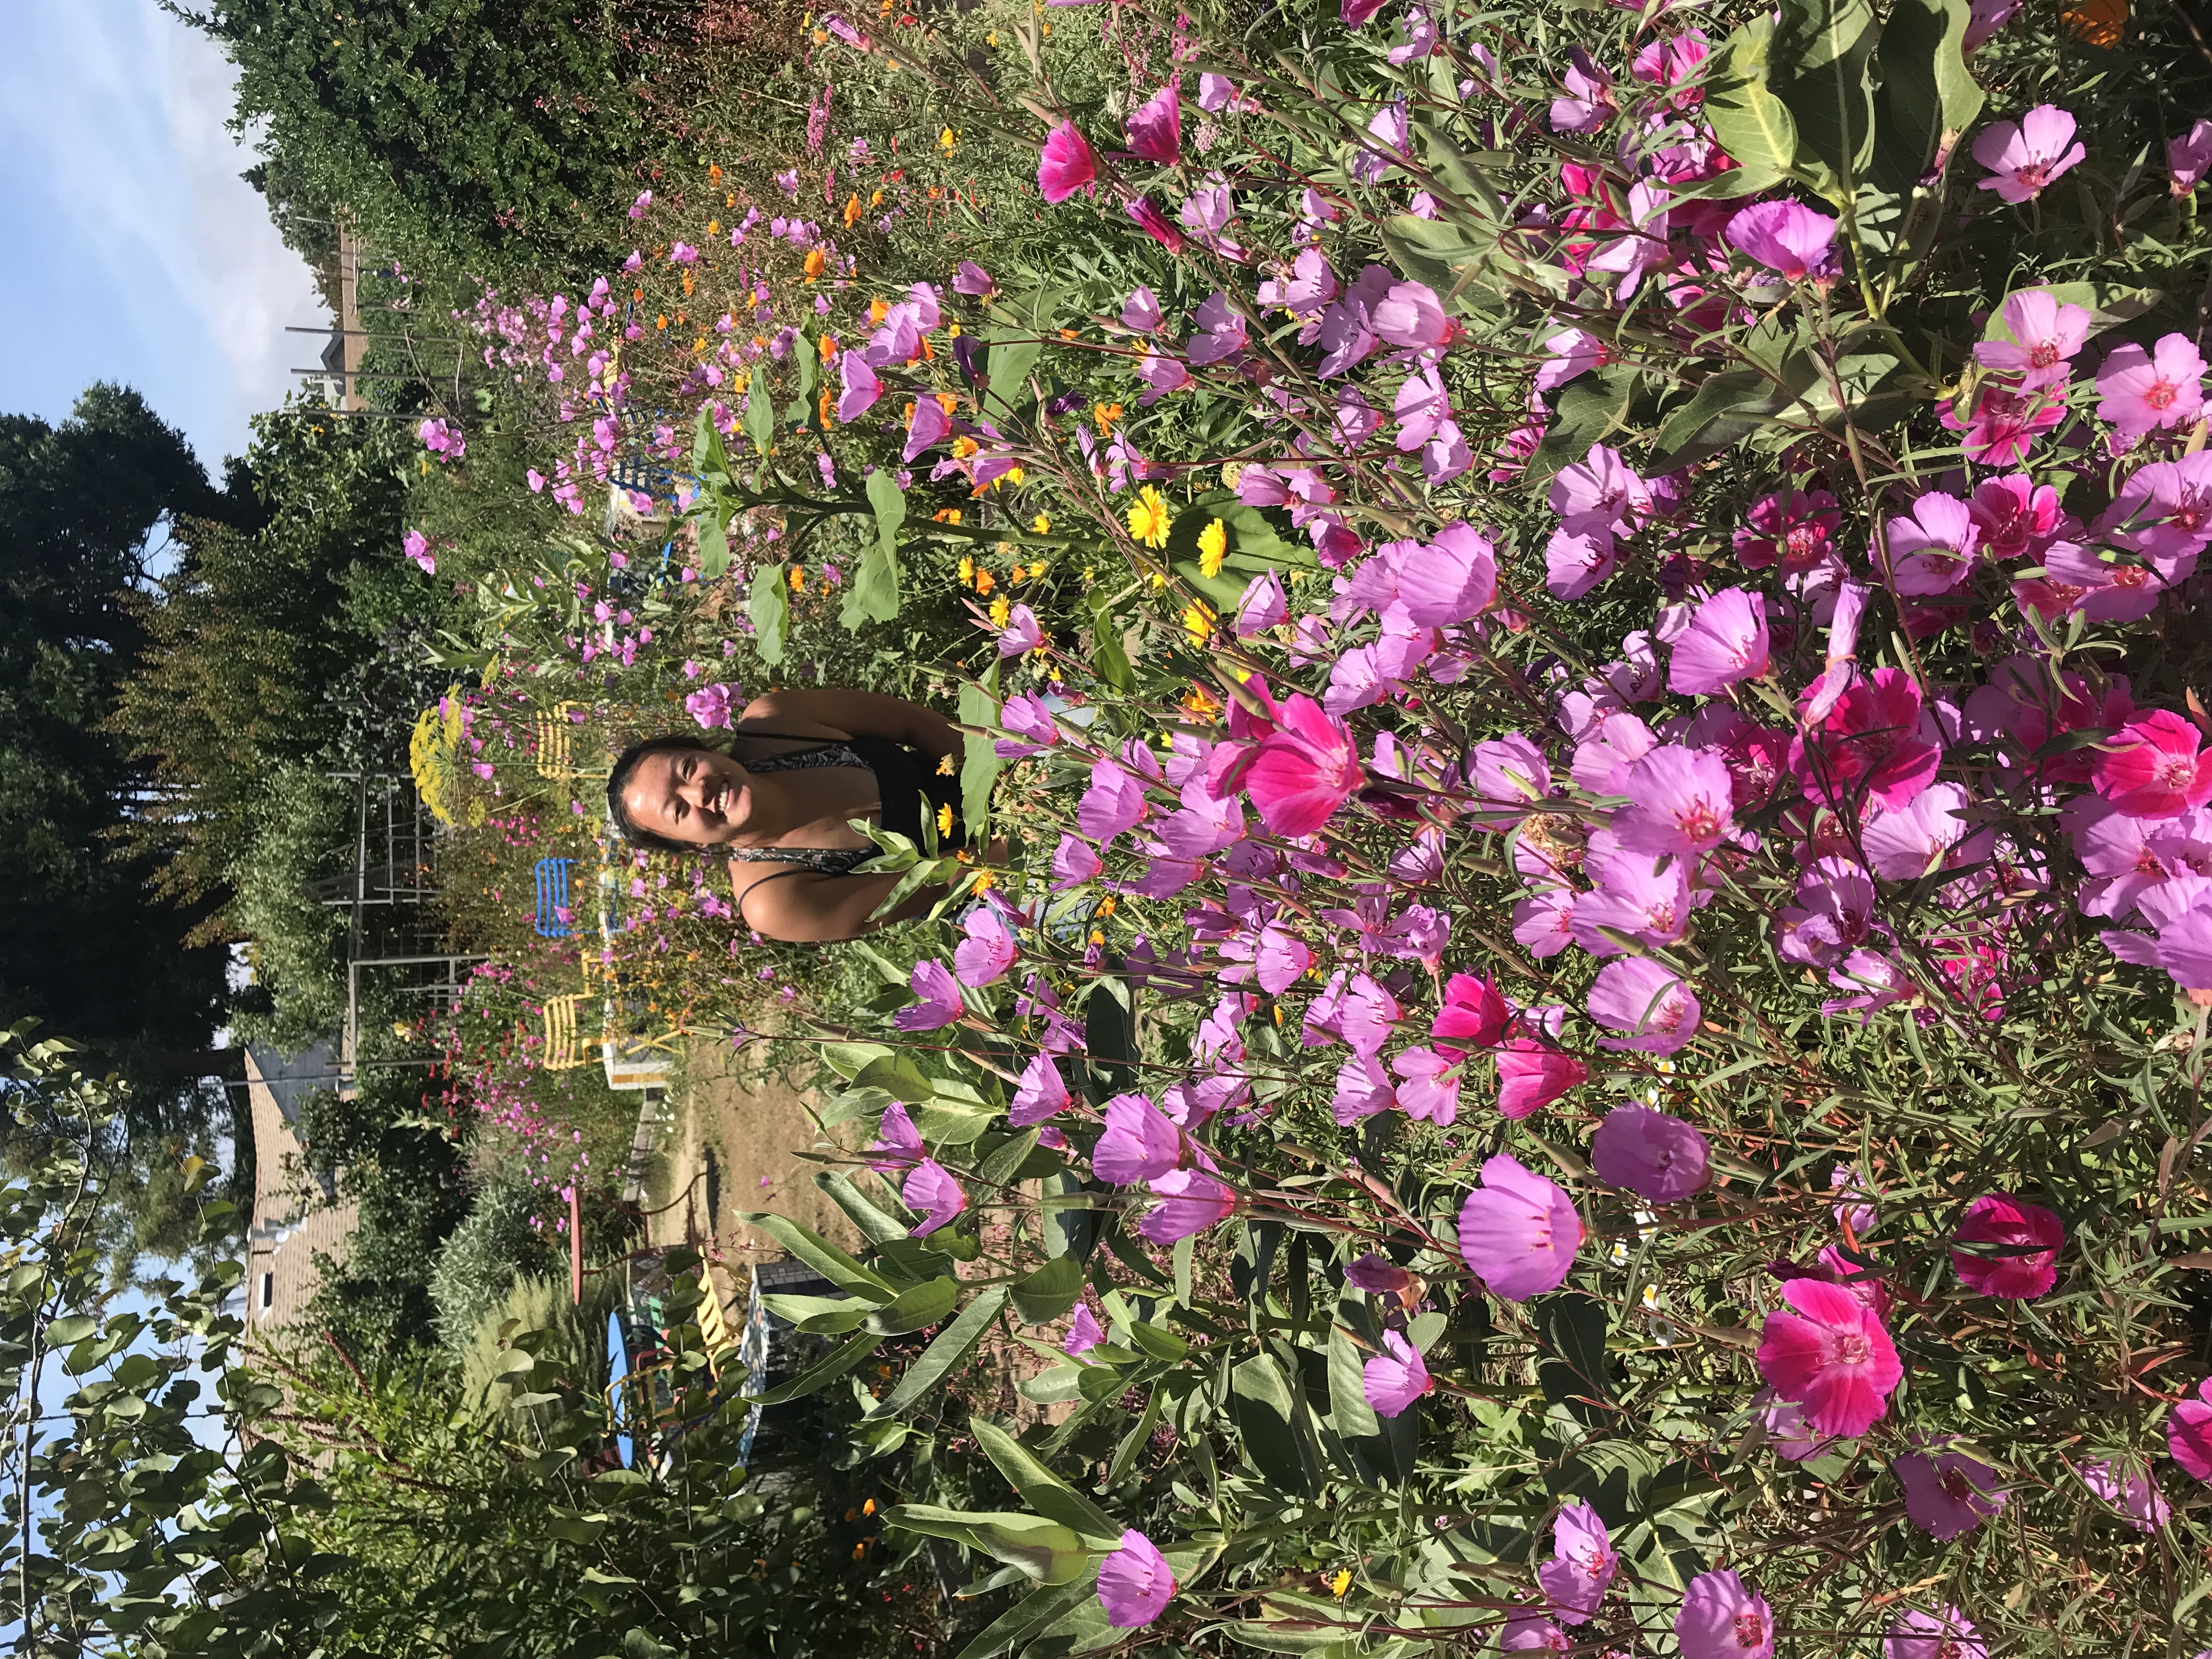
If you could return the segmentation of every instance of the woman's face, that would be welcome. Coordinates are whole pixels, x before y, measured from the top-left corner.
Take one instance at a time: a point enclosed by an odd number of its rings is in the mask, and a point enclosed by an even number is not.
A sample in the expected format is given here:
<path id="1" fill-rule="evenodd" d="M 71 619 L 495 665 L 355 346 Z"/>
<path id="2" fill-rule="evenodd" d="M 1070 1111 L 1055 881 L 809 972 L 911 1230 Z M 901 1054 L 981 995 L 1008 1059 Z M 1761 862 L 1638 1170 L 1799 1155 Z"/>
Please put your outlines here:
<path id="1" fill-rule="evenodd" d="M 671 840 L 701 847 L 730 842 L 744 830 L 754 805 L 750 775 L 728 755 L 708 750 L 653 750 L 641 760 L 623 791 L 623 805 L 633 824 Z"/>

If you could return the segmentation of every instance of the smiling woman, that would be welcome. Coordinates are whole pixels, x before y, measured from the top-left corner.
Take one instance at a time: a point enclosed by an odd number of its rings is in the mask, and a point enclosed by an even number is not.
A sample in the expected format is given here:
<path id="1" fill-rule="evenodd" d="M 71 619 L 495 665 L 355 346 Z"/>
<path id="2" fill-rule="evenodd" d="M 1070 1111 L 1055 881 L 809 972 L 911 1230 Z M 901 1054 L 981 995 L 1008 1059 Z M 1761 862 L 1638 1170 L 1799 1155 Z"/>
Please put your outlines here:
<path id="1" fill-rule="evenodd" d="M 897 883 L 897 875 L 854 873 L 878 849 L 851 825 L 858 818 L 921 842 L 926 813 L 949 848 L 963 844 L 955 766 L 962 736 L 951 722 L 925 708 L 889 696 L 851 690 L 774 692 L 748 705 L 723 749 L 693 733 L 672 733 L 635 744 L 617 758 L 608 783 L 609 818 L 633 845 L 728 856 L 739 918 L 764 937 L 794 942 L 842 940 L 926 911 L 938 894 L 925 890 L 882 918 L 874 913 Z"/>

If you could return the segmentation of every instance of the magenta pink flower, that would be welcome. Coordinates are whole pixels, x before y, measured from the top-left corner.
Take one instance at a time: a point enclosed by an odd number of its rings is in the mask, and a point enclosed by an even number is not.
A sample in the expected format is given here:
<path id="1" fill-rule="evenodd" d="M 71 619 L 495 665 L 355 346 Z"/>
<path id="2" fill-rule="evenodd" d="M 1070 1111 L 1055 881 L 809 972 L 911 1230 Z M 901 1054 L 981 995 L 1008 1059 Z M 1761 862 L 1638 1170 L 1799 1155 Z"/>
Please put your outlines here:
<path id="1" fill-rule="evenodd" d="M 2055 427 L 2066 416 L 2064 400 L 2043 391 L 2010 388 L 1993 381 L 1984 381 L 1973 391 L 1971 403 L 1959 397 L 1941 406 L 1939 418 L 1946 429 L 1962 434 L 1961 447 L 1967 458 L 1984 466 L 2014 465 L 2022 462 L 2039 438 Z"/>
<path id="2" fill-rule="evenodd" d="M 1125 202 L 1125 212 L 1144 230 L 1172 254 L 1181 254 L 1185 247 L 1184 236 L 1146 195 L 1139 195 Z"/>
<path id="3" fill-rule="evenodd" d="M 1369 329 L 1381 339 L 1409 350 L 1439 353 L 1448 349 L 1462 331 L 1460 324 L 1445 313 L 1434 290 L 1419 283 L 1406 282 L 1394 285 L 1384 298 L 1369 308 Z"/>
<path id="4" fill-rule="evenodd" d="M 2093 318 L 2087 309 L 2071 304 L 2061 304 L 2049 291 L 2038 289 L 2013 294 L 2004 302 L 1999 318 L 2013 337 L 2011 341 L 1985 341 L 1975 345 L 1973 356 L 1983 366 L 2020 375 L 2023 390 L 2063 384 L 2069 376 L 2070 361 L 2084 345 Z"/>
<path id="5" fill-rule="evenodd" d="M 1629 805 L 1614 814 L 1613 828 L 1623 848 L 1651 855 L 1698 855 L 1720 846 L 1732 825 L 1733 801 L 1732 781 L 1723 759 L 1713 752 L 1671 743 L 1656 747 L 1630 765 L 1626 783 Z"/>
<path id="6" fill-rule="evenodd" d="M 926 1148 L 903 1103 L 893 1100 L 883 1112 L 877 1137 L 867 1145 L 870 1167 L 882 1174 L 912 1167 L 927 1157 Z"/>
<path id="7" fill-rule="evenodd" d="M 1658 963 L 1644 957 L 1623 957 L 1609 962 L 1598 975 L 1589 995 L 1589 1013 L 1595 1023 L 1630 1035 L 1623 1037 L 1600 1039 L 1600 1046 L 1609 1049 L 1642 1051 L 1664 1055 L 1678 1052 L 1694 1036 L 1701 1019 L 1700 1004 L 1682 980 Z"/>
<path id="8" fill-rule="evenodd" d="M 2008 1494 L 1996 1487 L 1996 1472 L 1962 1451 L 1929 1452 L 1915 1451 L 1898 1457 L 1892 1467 L 1904 1489 L 1907 1516 L 1914 1524 L 1940 1541 L 1949 1541 L 1976 1528 L 2002 1508 Z"/>
<path id="9" fill-rule="evenodd" d="M 953 970 L 963 984 L 978 988 L 993 983 L 1011 968 L 1018 954 L 1017 941 L 1001 917 L 994 910 L 981 907 L 970 913 L 963 925 L 966 938 L 954 951 Z"/>
<path id="10" fill-rule="evenodd" d="M 1951 1262 L 1961 1283 L 1975 1294 L 2008 1299 L 2031 1299 L 2048 1293 L 2057 1280 L 2057 1257 L 2067 1237 L 2062 1219 L 2052 1212 L 1999 1191 L 1974 1199 L 1955 1232 Z M 1980 1252 L 1955 1246 L 1978 1244 L 1999 1247 L 1996 1251 Z"/>
<path id="11" fill-rule="evenodd" d="M 1563 77 L 1565 95 L 1552 100 L 1548 116 L 1554 131 L 1591 132 L 1601 127 L 1619 107 L 1613 90 L 1613 78 L 1609 71 L 1589 58 L 1580 46 L 1569 48 L 1569 63 Z"/>
<path id="12" fill-rule="evenodd" d="M 1126 1092 L 1109 1100 L 1104 1108 L 1105 1129 L 1092 1150 L 1092 1170 L 1098 1177 L 1117 1187 L 1152 1181 L 1176 1170 L 1182 1158 L 1182 1142 L 1179 1129 L 1146 1095 Z"/>
<path id="13" fill-rule="evenodd" d="M 1075 1308 L 1068 1332 L 1061 1346 L 1062 1351 L 1072 1357 L 1079 1356 L 1100 1345 L 1104 1340 L 1105 1333 L 1088 1305 L 1079 1303 Z"/>
<path id="14" fill-rule="evenodd" d="M 1015 1128 L 1029 1127 L 1052 1117 L 1068 1105 L 1071 1096 L 1054 1061 L 1049 1054 L 1040 1053 L 1030 1060 L 1019 1077 L 1009 1113 L 1009 1123 Z"/>
<path id="15" fill-rule="evenodd" d="M 1903 1378 L 1903 1368 L 1881 1318 L 1847 1289 L 1814 1279 L 1800 1278 L 1784 1284 L 1781 1295 L 1792 1311 L 1776 1311 L 1768 1315 L 1756 1359 L 1761 1375 L 1779 1397 L 1801 1403 L 1809 1425 L 1818 1432 L 1856 1439 L 1886 1413 L 1887 1397 Z"/>
<path id="16" fill-rule="evenodd" d="M 1567 1624 L 1583 1624 L 1598 1611 L 1619 1565 L 1619 1558 L 1610 1543 L 1609 1532 L 1601 1516 L 1589 1504 L 1577 1501 L 1565 1505 L 1553 1522 L 1554 1560 L 1538 1565 L 1537 1578 L 1554 1616 Z"/>
<path id="17" fill-rule="evenodd" d="M 1397 1418 L 1425 1395 L 1434 1391 L 1436 1385 L 1419 1352 L 1401 1334 L 1391 1330 L 1383 1334 L 1385 1352 L 1366 1359 L 1363 1369 L 1362 1389 L 1369 1405 L 1382 1418 Z"/>
<path id="18" fill-rule="evenodd" d="M 2038 484 L 2027 474 L 2015 474 L 1977 483 L 1967 507 L 1988 552 L 2000 561 L 2039 554 L 2056 535 L 2063 515 L 2055 488 Z"/>
<path id="19" fill-rule="evenodd" d="M 1415 556 L 1400 562 L 1396 596 L 1412 622 L 1424 628 L 1448 627 L 1472 620 L 1490 609 L 1495 599 L 1497 570 L 1494 548 L 1489 539 L 1468 525 L 1460 522 L 1447 526 Z"/>
<path id="20" fill-rule="evenodd" d="M 2108 354 L 2096 376 L 2099 417 L 2113 424 L 2121 436 L 2132 441 L 2156 429 L 2170 429 L 2193 422 L 2203 410 L 2205 363 L 2190 337 L 2175 331 L 2160 337 L 2148 355 L 2141 345 L 2128 342 Z"/>
<path id="21" fill-rule="evenodd" d="M 1495 1048 L 1504 1039 L 1512 1010 L 1488 975 L 1479 980 L 1464 973 L 1453 975 L 1445 984 L 1443 1004 L 1430 1030 L 1438 1050 L 1456 1059 L 1464 1057 L 1464 1050 L 1454 1044 L 1463 1042 L 1478 1048 Z"/>
<path id="22" fill-rule="evenodd" d="M 2091 769 L 2095 791 L 2128 817 L 2146 819 L 2166 819 L 2212 800 L 2212 753 L 2200 753 L 2200 735 L 2191 722 L 2167 710 L 2157 710 L 2128 723 L 2111 739 L 2111 746 L 2098 755 Z"/>
<path id="23" fill-rule="evenodd" d="M 1887 523 L 1889 585 L 1899 594 L 1917 596 L 1947 593 L 1966 577 L 1980 543 L 1980 530 L 1966 503 L 1946 494 L 1933 491 L 1915 500 L 1911 518 L 1892 517 Z"/>
<path id="24" fill-rule="evenodd" d="M 2171 177 L 2170 191 L 2174 198 L 2189 198 L 2212 167 L 2212 119 L 2197 118 L 2187 133 L 2167 142 L 2166 152 Z"/>
<path id="25" fill-rule="evenodd" d="M 1119 1629 L 1140 1628 L 1157 1620 L 1177 1590 L 1174 1572 L 1162 1554 L 1142 1532 L 1129 1528 L 1121 1534 L 1119 1547 L 1107 1556 L 1098 1570 L 1098 1595 L 1111 1626 Z"/>
<path id="26" fill-rule="evenodd" d="M 1762 569 L 1778 563 L 1784 574 L 1800 574 L 1827 561 L 1843 517 L 1833 495 L 1826 490 L 1791 490 L 1761 496 L 1750 509 L 1747 526 L 1733 532 L 1733 546 L 1739 562 L 1747 570 Z"/>
<path id="27" fill-rule="evenodd" d="M 836 416 L 841 423 L 849 423 L 877 403 L 882 393 L 880 382 L 860 351 L 847 349 L 841 357 L 842 390 L 836 405 Z"/>
<path id="28" fill-rule="evenodd" d="M 1139 1234 L 1156 1245 L 1168 1246 L 1205 1230 L 1226 1218 L 1236 1208 L 1236 1194 L 1222 1182 L 1197 1170 L 1178 1170 L 1150 1182 L 1151 1190 L 1160 1200 L 1139 1224 Z"/>
<path id="29" fill-rule="evenodd" d="M 2005 202 L 2017 204 L 2033 199 L 2053 180 L 2086 158 L 2086 149 L 2074 139 L 2077 124 L 2070 114 L 2048 104 L 2029 110 L 2018 122 L 2001 121 L 1984 131 L 1974 142 L 1972 155 L 1994 175 L 1980 183 L 1979 188 L 1996 191 Z"/>
<path id="30" fill-rule="evenodd" d="M 1743 679 L 1761 678 L 1768 672 L 1770 643 L 1764 599 L 1745 589 L 1729 588 L 1715 594 L 1699 605 L 1686 631 L 1676 640 L 1669 669 L 1668 689 L 1680 694 L 1709 696 Z"/>
<path id="31" fill-rule="evenodd" d="M 1127 116 L 1127 129 L 1131 152 L 1139 158 L 1163 165 L 1172 165 L 1179 159 L 1182 132 L 1179 95 L 1176 85 L 1170 82 Z"/>
<path id="32" fill-rule="evenodd" d="M 1831 254 L 1838 222 L 1794 201 L 1765 201 L 1741 209 L 1729 221 L 1724 234 L 1728 242 L 1792 283 L 1833 272 Z"/>
<path id="33" fill-rule="evenodd" d="M 1458 1245 L 1463 1259 L 1492 1294 L 1517 1302 L 1558 1288 L 1566 1279 L 1584 1234 L 1581 1218 L 1568 1194 L 1550 1180 L 1534 1174 L 1511 1156 L 1501 1153 L 1486 1159 L 1481 1169 L 1482 1187 L 1468 1194 L 1459 1214 Z"/>
<path id="34" fill-rule="evenodd" d="M 1674 1626 L 1682 1659 L 1773 1659 L 1774 1630 L 1771 1609 L 1760 1595 L 1747 1588 L 1732 1569 L 1698 1575 L 1689 1585 Z"/>
<path id="35" fill-rule="evenodd" d="M 1643 1105 L 1630 1104 L 1613 1109 L 1601 1123 L 1591 1142 L 1591 1164 L 1599 1177 L 1611 1186 L 1632 1191 L 1656 1204 L 1670 1204 L 1692 1196 L 1703 1188 L 1709 1176 L 1710 1149 L 1704 1135 L 1684 1120 Z"/>
<path id="36" fill-rule="evenodd" d="M 1064 121 L 1052 131 L 1042 149 L 1037 176 L 1040 191 L 1048 202 L 1057 205 L 1080 191 L 1096 191 L 1097 160 L 1086 139 L 1072 121 Z"/>
<path id="37" fill-rule="evenodd" d="M 1277 836 L 1295 837 L 1316 832 L 1364 783 L 1364 775 L 1349 727 L 1304 694 L 1297 694 L 1284 704 L 1275 732 L 1263 739 L 1243 775 L 1243 786 L 1266 827 Z"/>
<path id="38" fill-rule="evenodd" d="M 965 1012 L 958 983 L 945 965 L 933 959 L 918 963 L 910 974 L 910 987 L 919 1002 L 895 1012 L 894 1024 L 902 1030 L 912 1032 L 936 1030 L 958 1020 Z"/>
<path id="39" fill-rule="evenodd" d="M 1986 1645 L 1978 1637 L 1976 1626 L 1954 1607 L 1946 1607 L 1939 1615 L 1910 1609 L 1893 1621 L 1885 1639 L 1883 1659 L 1986 1659 Z"/>
<path id="40" fill-rule="evenodd" d="M 1863 789 L 1885 809 L 1901 810 L 1933 781 L 1942 756 L 1939 746 L 1923 732 L 1922 698 L 1917 686 L 1903 669 L 1880 669 L 1850 685 L 1817 730 L 1792 738 L 1789 767 L 1808 793 L 1825 805 L 1838 805 L 1853 799 Z"/>
<path id="41" fill-rule="evenodd" d="M 1579 1059 L 1528 1037 L 1516 1037 L 1497 1054 L 1499 1089 L 1498 1105 L 1501 1115 L 1510 1120 L 1524 1119 L 1588 1080 L 1588 1068 Z"/>
<path id="42" fill-rule="evenodd" d="M 2174 1406 L 2165 1427 L 2169 1453 L 2188 1474 L 2200 1481 L 2212 1481 L 2212 1377 L 2208 1377 L 2198 1385 L 2197 1398 L 2184 1398 Z"/>
<path id="43" fill-rule="evenodd" d="M 923 1237 L 949 1224 L 968 1206 L 967 1194 L 957 1179 L 933 1159 L 924 1159 L 907 1176 L 900 1193 L 907 1206 L 922 1217 L 910 1231 L 910 1237 Z"/>
<path id="44" fill-rule="evenodd" d="M 1363 25 L 1382 9 L 1387 0 L 1341 0 L 1340 13 L 1343 22 L 1347 26 L 1355 27 Z"/>

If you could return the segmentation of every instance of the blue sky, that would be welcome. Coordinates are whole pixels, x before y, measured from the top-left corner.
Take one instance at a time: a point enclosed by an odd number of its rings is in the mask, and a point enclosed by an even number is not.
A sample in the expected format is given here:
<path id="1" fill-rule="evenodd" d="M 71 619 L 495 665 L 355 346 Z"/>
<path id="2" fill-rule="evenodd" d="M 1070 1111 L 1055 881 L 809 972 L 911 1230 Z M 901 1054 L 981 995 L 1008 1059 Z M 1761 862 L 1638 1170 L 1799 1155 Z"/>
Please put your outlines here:
<path id="1" fill-rule="evenodd" d="M 287 368 L 314 361 L 318 342 L 282 332 L 286 325 L 328 325 L 305 264 L 281 244 L 257 193 L 237 177 L 255 158 L 228 130 L 233 75 L 228 62 L 204 39 L 147 0 L 6 0 L 6 50 L 0 52 L 0 313 L 11 319 L 0 358 L 0 411 L 63 418 L 84 386 L 103 378 L 137 386 L 162 418 L 182 429 L 212 473 L 246 444 L 250 415 L 277 405 L 297 382 Z"/>

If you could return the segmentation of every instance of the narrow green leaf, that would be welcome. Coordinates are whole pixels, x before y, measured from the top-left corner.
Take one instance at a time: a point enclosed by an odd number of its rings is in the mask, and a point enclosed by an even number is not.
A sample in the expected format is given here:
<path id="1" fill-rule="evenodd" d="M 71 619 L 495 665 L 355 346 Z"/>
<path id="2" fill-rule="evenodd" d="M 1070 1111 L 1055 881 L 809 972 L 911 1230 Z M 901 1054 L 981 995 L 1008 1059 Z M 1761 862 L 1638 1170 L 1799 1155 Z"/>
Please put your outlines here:
<path id="1" fill-rule="evenodd" d="M 997 757 L 994 738 L 972 731 L 964 734 L 960 772 L 962 821 L 970 848 L 981 848 L 988 832 L 990 800 L 992 791 L 1007 763 Z M 998 720 L 1000 665 L 994 660 L 981 684 L 963 684 L 960 690 L 957 712 L 960 725 L 972 727 L 989 727 Z"/>
<path id="2" fill-rule="evenodd" d="M 1024 1324 L 1042 1325 L 1061 1317 L 1073 1307 L 1081 1292 L 1085 1276 L 1080 1261 L 1072 1255 L 1055 1255 L 1017 1284 L 1011 1293 L 1017 1316 Z"/>
<path id="3" fill-rule="evenodd" d="M 820 1236 L 783 1216 L 769 1212 L 740 1212 L 739 1220 L 768 1232 L 796 1256 L 834 1283 L 874 1303 L 887 1302 L 896 1293 L 890 1283 Z"/>
<path id="4" fill-rule="evenodd" d="M 871 1419 L 903 1414 L 928 1396 L 951 1370 L 968 1356 L 1006 1305 L 1009 1293 L 1004 1285 L 993 1285 L 978 1295 L 933 1341 L 901 1378 L 895 1389 L 867 1413 Z"/>
<path id="5" fill-rule="evenodd" d="M 788 602 L 781 563 L 766 563 L 757 569 L 750 586 L 747 613 L 755 630 L 754 645 L 763 663 L 774 668 L 783 661 L 788 623 Z"/>
<path id="6" fill-rule="evenodd" d="M 963 1287 L 959 1279 L 944 1275 L 904 1290 L 890 1304 L 867 1316 L 867 1328 L 885 1335 L 896 1335 L 918 1330 L 939 1322 L 957 1304 Z"/>
<path id="7" fill-rule="evenodd" d="M 872 1332 L 862 1332 L 792 1381 L 750 1400 L 750 1403 L 765 1407 L 781 1404 L 808 1395 L 847 1374 L 872 1354 L 884 1339 Z"/>
<path id="8" fill-rule="evenodd" d="M 1722 148 L 1742 167 L 1778 178 L 1794 172 L 1800 143 L 1792 112 L 1769 85 L 1770 54 L 1773 46 L 1774 21 L 1771 15 L 1761 14 L 1734 31 L 1713 58 L 1707 76 L 1704 114 Z"/>

